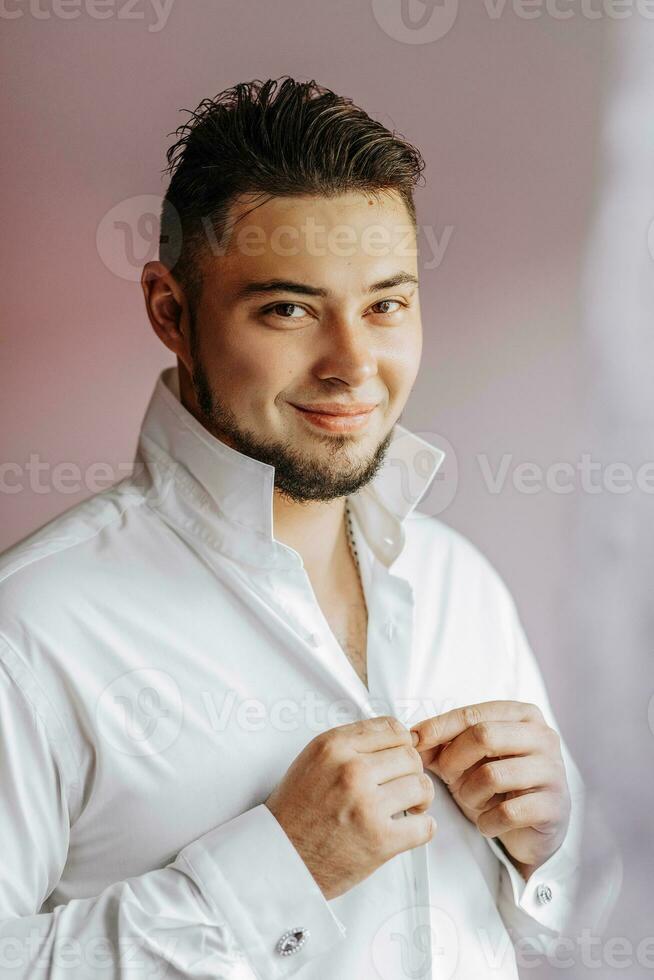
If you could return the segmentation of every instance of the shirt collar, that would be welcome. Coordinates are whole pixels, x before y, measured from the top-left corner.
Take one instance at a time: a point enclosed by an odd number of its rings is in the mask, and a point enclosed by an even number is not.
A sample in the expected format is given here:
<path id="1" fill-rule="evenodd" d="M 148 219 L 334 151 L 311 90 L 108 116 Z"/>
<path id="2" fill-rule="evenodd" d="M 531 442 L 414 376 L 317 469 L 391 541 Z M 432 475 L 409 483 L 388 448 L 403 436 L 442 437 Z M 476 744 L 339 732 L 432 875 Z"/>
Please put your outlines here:
<path id="1" fill-rule="evenodd" d="M 242 530 L 252 532 L 258 541 L 274 545 L 273 526 L 274 467 L 246 455 L 217 439 L 185 408 L 180 399 L 178 368 L 172 365 L 159 374 L 141 426 L 136 459 L 143 461 L 158 492 L 150 499 L 162 504 L 169 497 L 170 481 L 199 504 L 203 501 L 221 519 Z M 443 451 L 396 423 L 392 439 L 381 467 L 371 482 L 349 497 L 350 507 L 360 523 L 369 546 L 387 566 L 399 553 L 404 542 L 403 522 L 426 493 L 445 456 Z"/>

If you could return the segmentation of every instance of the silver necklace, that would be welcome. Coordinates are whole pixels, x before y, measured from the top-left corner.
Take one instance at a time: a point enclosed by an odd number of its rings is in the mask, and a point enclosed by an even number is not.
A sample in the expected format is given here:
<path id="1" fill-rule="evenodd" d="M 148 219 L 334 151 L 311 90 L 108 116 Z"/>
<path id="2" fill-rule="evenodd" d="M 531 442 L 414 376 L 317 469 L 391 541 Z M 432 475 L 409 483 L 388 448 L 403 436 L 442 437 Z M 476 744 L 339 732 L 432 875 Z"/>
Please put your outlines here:
<path id="1" fill-rule="evenodd" d="M 349 505 L 346 498 L 345 507 L 345 512 L 347 536 L 351 554 L 360 578 L 360 567 L 353 529 L 352 520 Z"/>

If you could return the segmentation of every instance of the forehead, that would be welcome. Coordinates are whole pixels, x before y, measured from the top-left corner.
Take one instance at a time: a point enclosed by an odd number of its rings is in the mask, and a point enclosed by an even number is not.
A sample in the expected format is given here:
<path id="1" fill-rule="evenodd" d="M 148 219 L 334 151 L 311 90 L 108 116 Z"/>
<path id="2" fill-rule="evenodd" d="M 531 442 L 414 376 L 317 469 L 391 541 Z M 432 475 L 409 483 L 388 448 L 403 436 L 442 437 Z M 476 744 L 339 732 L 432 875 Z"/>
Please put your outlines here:
<path id="1" fill-rule="evenodd" d="M 391 190 L 372 193 L 360 191 L 349 191 L 328 196 L 318 195 L 271 196 L 259 194 L 242 195 L 233 202 L 230 209 L 231 224 L 252 227 L 260 227 L 272 232 L 274 228 L 282 224 L 300 228 L 303 222 L 315 221 L 332 228 L 340 223 L 351 224 L 359 229 L 380 222 L 390 226 L 399 222 L 410 223 L 410 216 L 403 200 L 397 192 Z"/>
<path id="2" fill-rule="evenodd" d="M 262 195 L 244 195 L 232 204 L 221 254 L 209 256 L 206 268 L 207 278 L 220 277 L 221 291 L 254 278 L 270 277 L 302 280 L 335 292 L 340 288 L 353 288 L 389 277 L 401 269 L 417 274 L 417 245 L 414 225 L 405 203 L 397 192 L 389 191 L 374 195 L 355 191 L 329 197 L 312 195 L 285 197 L 269 197 Z"/>

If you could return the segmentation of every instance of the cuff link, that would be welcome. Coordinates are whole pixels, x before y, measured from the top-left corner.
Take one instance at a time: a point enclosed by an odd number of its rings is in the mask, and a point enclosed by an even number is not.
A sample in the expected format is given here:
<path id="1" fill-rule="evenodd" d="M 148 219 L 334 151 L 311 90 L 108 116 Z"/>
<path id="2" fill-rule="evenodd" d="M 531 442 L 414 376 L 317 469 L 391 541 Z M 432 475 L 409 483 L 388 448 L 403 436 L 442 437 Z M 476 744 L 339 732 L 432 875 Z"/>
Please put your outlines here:
<path id="1" fill-rule="evenodd" d="M 548 904 L 552 899 L 552 890 L 548 884 L 540 883 L 536 889 L 536 899 L 542 904 Z"/>
<path id="2" fill-rule="evenodd" d="M 291 955 L 295 953 L 304 945 L 310 934 L 308 929 L 304 927 L 296 927 L 285 932 L 280 938 L 276 946 L 276 950 L 280 955 L 285 956 Z"/>

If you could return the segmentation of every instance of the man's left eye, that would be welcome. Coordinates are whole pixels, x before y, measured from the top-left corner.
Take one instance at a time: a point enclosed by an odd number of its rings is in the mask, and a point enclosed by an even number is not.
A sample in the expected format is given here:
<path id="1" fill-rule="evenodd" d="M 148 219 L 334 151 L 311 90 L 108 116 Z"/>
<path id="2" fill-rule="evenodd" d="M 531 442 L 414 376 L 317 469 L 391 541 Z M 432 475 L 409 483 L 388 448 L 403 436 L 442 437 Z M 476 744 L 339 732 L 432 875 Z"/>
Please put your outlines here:
<path id="1" fill-rule="evenodd" d="M 281 303 L 277 304 L 268 311 L 273 312 L 286 311 L 280 314 L 283 318 L 292 319 L 296 319 L 301 318 L 302 315 L 306 314 L 305 308 L 297 304 L 288 302 L 286 303 Z M 300 311 L 300 316 L 295 315 L 287 316 L 285 314 L 289 310 L 296 310 Z"/>
<path id="2" fill-rule="evenodd" d="M 387 306 L 390 304 L 395 304 L 398 308 L 403 306 L 402 302 L 395 300 L 388 299 L 377 302 L 373 307 Z M 391 310 L 385 309 L 377 311 L 383 314 L 389 314 L 387 313 L 397 312 L 397 310 Z"/>

